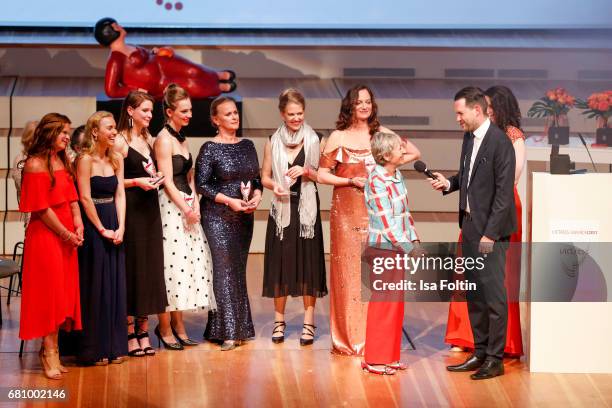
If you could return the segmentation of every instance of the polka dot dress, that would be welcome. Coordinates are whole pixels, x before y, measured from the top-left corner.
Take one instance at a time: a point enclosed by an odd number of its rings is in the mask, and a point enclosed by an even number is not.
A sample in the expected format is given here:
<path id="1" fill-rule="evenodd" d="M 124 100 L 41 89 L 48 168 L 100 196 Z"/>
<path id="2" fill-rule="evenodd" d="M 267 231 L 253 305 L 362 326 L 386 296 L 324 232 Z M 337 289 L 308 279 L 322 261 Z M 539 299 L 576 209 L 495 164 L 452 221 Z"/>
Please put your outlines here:
<path id="1" fill-rule="evenodd" d="M 212 272 L 212 261 L 209 246 L 200 223 L 192 224 L 188 230 L 184 225 L 182 214 L 179 208 L 169 199 L 168 195 L 162 190 L 159 193 L 159 199 L 162 224 L 164 259 L 164 272 L 168 303 L 166 311 L 173 311 L 207 309 L 215 309 L 216 305 L 213 291 Z M 190 196 L 197 200 L 194 192 Z M 180 192 L 185 197 L 189 197 L 186 193 Z"/>

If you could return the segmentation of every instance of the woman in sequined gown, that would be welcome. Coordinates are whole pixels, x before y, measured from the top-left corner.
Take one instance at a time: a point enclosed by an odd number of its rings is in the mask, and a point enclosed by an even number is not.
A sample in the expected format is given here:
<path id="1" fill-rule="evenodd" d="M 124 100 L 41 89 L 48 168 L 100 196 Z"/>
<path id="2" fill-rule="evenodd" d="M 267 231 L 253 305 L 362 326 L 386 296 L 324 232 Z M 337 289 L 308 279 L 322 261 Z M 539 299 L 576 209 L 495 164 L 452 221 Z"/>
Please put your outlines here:
<path id="1" fill-rule="evenodd" d="M 245 139 L 239 139 L 236 135 L 239 125 L 239 116 L 235 101 L 228 97 L 218 97 L 211 105 L 211 120 L 218 129 L 218 135 L 211 141 L 205 143 L 201 148 L 196 161 L 196 188 L 198 193 L 202 195 L 200 204 L 202 225 L 208 239 L 213 261 L 213 288 L 217 306 L 216 312 L 210 312 L 204 336 L 208 340 L 222 343 L 221 350 L 230 350 L 255 335 L 248 296 L 246 278 L 246 264 L 253 231 L 254 213 L 261 199 L 262 186 L 259 175 L 259 165 L 256 151 L 252 141 Z M 250 184 L 250 192 L 242 191 L 241 184 Z"/>
<path id="2" fill-rule="evenodd" d="M 349 90 L 343 100 L 335 131 L 330 135 L 323 149 L 319 165 L 319 183 L 334 185 L 330 219 L 330 329 L 332 341 L 332 353 L 362 357 L 365 343 L 365 325 L 367 314 L 367 303 L 361 300 L 361 242 L 366 242 L 368 231 L 368 216 L 365 204 L 363 187 L 369 173 L 375 165 L 370 149 L 370 139 L 376 131 L 393 132 L 381 126 L 377 118 L 377 106 L 372 92 L 366 85 L 357 85 Z M 405 146 L 409 151 L 413 146 L 407 141 Z"/>

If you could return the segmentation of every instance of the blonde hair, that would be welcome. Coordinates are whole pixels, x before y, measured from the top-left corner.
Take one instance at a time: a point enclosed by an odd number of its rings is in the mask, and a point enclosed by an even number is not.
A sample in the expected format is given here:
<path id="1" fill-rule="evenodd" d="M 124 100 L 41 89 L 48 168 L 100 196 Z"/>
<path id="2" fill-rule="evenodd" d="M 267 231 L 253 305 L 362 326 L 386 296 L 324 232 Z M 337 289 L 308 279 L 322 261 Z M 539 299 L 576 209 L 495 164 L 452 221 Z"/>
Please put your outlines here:
<path id="1" fill-rule="evenodd" d="M 24 126 L 23 131 L 21 136 L 22 152 L 26 152 L 33 141 L 34 137 L 34 133 L 36 128 L 38 124 L 38 121 L 28 121 Z"/>
<path id="2" fill-rule="evenodd" d="M 301 92 L 294 88 L 288 88 L 283 90 L 279 96 L 279 103 L 278 107 L 281 112 L 284 112 L 288 103 L 294 103 L 300 105 L 304 109 L 306 108 L 305 99 Z"/>
<path id="3" fill-rule="evenodd" d="M 371 142 L 371 152 L 374 159 L 376 163 L 382 166 L 387 163 L 387 161 L 384 156 L 390 154 L 397 145 L 401 143 L 401 139 L 397 134 L 393 133 L 380 132 L 376 132 L 373 136 Z"/>
<path id="4" fill-rule="evenodd" d="M 93 136 L 93 129 L 99 129 L 101 120 L 105 118 L 110 118 L 114 119 L 113 115 L 109 112 L 105 111 L 97 111 L 89 117 L 86 123 L 85 128 L 81 150 L 79 157 L 83 154 L 87 154 L 92 155 L 96 148 L 96 141 Z M 104 154 L 108 159 L 114 171 L 118 169 L 120 165 L 118 155 L 109 147 Z"/>
<path id="5" fill-rule="evenodd" d="M 175 83 L 171 83 L 164 89 L 163 96 L 163 113 L 166 118 L 168 117 L 166 110 L 168 109 L 175 110 L 178 102 L 185 99 L 190 99 L 189 93 L 183 88 Z"/>

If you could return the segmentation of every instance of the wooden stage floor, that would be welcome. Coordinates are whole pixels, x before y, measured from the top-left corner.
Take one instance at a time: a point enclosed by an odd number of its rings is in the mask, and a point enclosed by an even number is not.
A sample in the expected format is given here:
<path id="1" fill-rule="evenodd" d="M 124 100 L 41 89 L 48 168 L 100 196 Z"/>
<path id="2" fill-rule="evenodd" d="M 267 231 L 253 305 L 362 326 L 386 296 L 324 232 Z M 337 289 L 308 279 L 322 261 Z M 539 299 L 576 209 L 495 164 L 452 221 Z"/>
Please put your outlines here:
<path id="1" fill-rule="evenodd" d="M 411 368 L 392 376 L 377 376 L 360 371 L 360 359 L 333 355 L 329 351 L 328 301 L 326 297 L 317 304 L 317 336 L 314 345 L 301 348 L 298 341 L 302 319 L 301 299 L 289 299 L 287 313 L 288 329 L 286 342 L 277 346 L 270 341 L 273 317 L 272 300 L 260 298 L 263 255 L 250 255 L 248 269 L 250 296 L 257 337 L 234 351 L 220 352 L 218 346 L 207 343 L 181 352 L 159 350 L 155 357 L 133 358 L 124 364 L 101 367 L 72 367 L 64 380 L 54 381 L 43 378 L 37 354 L 39 341 L 28 342 L 23 360 L 18 358 L 19 298 L 6 307 L 6 297 L 2 298 L 3 327 L 0 331 L 0 388 L 6 394 L 6 387 L 55 388 L 68 390 L 68 401 L 63 403 L 23 403 L 18 406 L 96 407 L 233 407 L 370 406 L 375 408 L 424 406 L 489 407 L 562 407 L 569 406 L 612 407 L 612 374 L 551 374 L 529 373 L 525 363 L 519 360 L 506 360 L 506 375 L 490 380 L 475 382 L 465 373 L 449 373 L 444 369 L 447 364 L 459 362 L 465 358 L 465 353 L 451 353 L 443 342 L 448 303 L 407 304 L 405 324 L 416 344 L 417 350 L 413 351 L 405 343 L 401 357 Z M 206 319 L 206 314 L 188 313 L 186 317 L 189 335 L 200 340 Z M 18 405 L 0 397 L 0 407 Z M 579 344 L 574 351 L 569 343 L 567 352 L 579 352 Z M 157 322 L 151 318 L 152 328 Z"/>

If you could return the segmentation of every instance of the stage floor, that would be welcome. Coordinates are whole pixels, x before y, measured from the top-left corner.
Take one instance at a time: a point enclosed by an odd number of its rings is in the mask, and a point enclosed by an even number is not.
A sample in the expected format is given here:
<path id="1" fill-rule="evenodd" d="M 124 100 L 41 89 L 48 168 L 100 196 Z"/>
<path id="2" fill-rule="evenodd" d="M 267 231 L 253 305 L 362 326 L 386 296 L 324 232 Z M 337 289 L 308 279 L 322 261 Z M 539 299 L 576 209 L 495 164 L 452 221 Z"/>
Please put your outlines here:
<path id="1" fill-rule="evenodd" d="M 159 350 L 155 357 L 133 358 L 123 364 L 103 367 L 70 367 L 70 373 L 61 381 L 48 380 L 43 376 L 37 354 L 39 341 L 27 342 L 25 357 L 18 359 L 19 298 L 12 300 L 10 306 L 6 307 L 6 297 L 2 297 L 3 326 L 0 330 L 0 389 L 5 395 L 7 388 L 42 388 L 65 389 L 68 394 L 68 403 L 47 403 L 46 406 L 71 407 L 148 407 L 251 406 L 255 407 L 298 406 L 372 406 L 378 408 L 396 406 L 518 407 L 533 406 L 612 407 L 612 374 L 530 374 L 523 360 L 505 360 L 506 375 L 490 380 L 475 382 L 465 373 L 450 373 L 445 370 L 445 365 L 462 361 L 467 354 L 450 352 L 443 341 L 448 303 L 428 303 L 406 304 L 405 324 L 418 349 L 411 351 L 408 344 L 403 344 L 402 360 L 408 363 L 410 368 L 393 376 L 379 376 L 361 372 L 360 359 L 333 355 L 329 351 L 328 301 L 326 297 L 317 304 L 317 337 L 313 346 L 299 347 L 299 337 L 302 320 L 301 299 L 290 299 L 287 306 L 287 327 L 285 344 L 275 345 L 270 340 L 273 316 L 272 300 L 260 297 L 263 271 L 263 255 L 250 255 L 248 267 L 248 282 L 256 333 L 255 339 L 232 351 L 220 352 L 218 346 L 208 343 L 180 352 Z M 207 314 L 186 313 L 188 333 L 194 338 L 201 339 Z M 0 407 L 17 405 L 0 396 Z M 574 351 L 569 343 L 567 352 L 579 352 L 579 344 Z M 41 402 L 18 406 L 42 406 Z M 150 318 L 151 328 L 155 327 L 156 319 Z"/>

